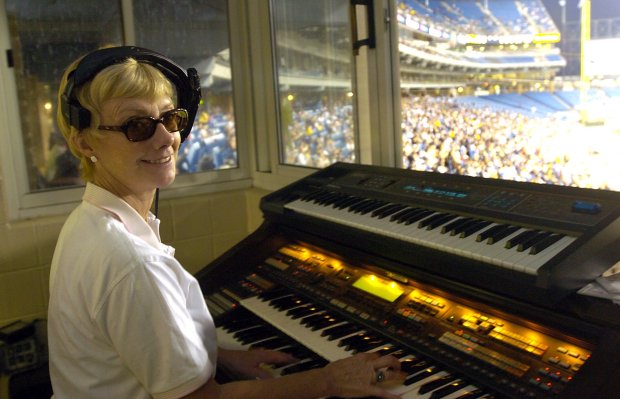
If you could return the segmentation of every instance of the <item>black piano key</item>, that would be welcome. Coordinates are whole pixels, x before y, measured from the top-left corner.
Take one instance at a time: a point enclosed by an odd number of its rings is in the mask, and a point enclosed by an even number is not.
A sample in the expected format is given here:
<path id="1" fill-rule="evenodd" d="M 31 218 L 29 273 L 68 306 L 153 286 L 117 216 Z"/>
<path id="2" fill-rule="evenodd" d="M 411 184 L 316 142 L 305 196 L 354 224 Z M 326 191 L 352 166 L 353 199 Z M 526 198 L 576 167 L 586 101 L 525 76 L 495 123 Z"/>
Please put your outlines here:
<path id="1" fill-rule="evenodd" d="M 301 197 L 300 200 L 305 202 L 309 202 L 313 200 L 318 196 L 323 194 L 325 191 L 321 189 L 320 189 L 309 193 Z"/>
<path id="2" fill-rule="evenodd" d="M 539 233 L 532 236 L 532 237 L 522 242 L 517 245 L 517 250 L 518 252 L 522 252 L 528 250 L 534 244 L 543 240 L 552 234 L 553 233 L 547 232 L 537 232 Z"/>
<path id="3" fill-rule="evenodd" d="M 386 343 L 386 341 L 379 337 L 368 336 L 366 339 L 353 343 L 346 347 L 346 349 L 353 350 L 354 353 L 365 352 L 378 347 Z"/>
<path id="4" fill-rule="evenodd" d="M 555 243 L 565 236 L 564 234 L 553 234 L 534 244 L 530 249 L 530 254 L 537 254 Z"/>
<path id="5" fill-rule="evenodd" d="M 323 312 L 319 313 L 307 316 L 301 319 L 301 324 L 304 325 L 310 326 L 317 322 L 327 314 L 326 312 Z"/>
<path id="6" fill-rule="evenodd" d="M 497 242 L 509 236 L 514 233 L 520 229 L 520 227 L 511 225 L 506 228 L 498 231 L 489 236 L 487 240 L 487 244 L 492 245 Z"/>
<path id="7" fill-rule="evenodd" d="M 347 197 L 346 197 L 341 200 L 334 203 L 334 208 L 339 209 L 343 209 L 348 207 L 363 200 L 363 198 L 355 196 L 349 196 Z"/>
<path id="8" fill-rule="evenodd" d="M 420 210 L 420 208 L 411 207 L 407 207 L 401 211 L 391 216 L 390 219 L 391 222 L 401 223 L 405 221 L 408 216 Z"/>
<path id="9" fill-rule="evenodd" d="M 342 198 L 342 194 L 340 193 L 333 193 L 332 195 L 328 196 L 321 201 L 320 204 L 324 206 L 330 206 L 335 202 Z"/>
<path id="10" fill-rule="evenodd" d="M 403 359 L 400 363 L 401 371 L 408 375 L 412 375 L 417 373 L 430 366 L 432 364 L 425 359 L 416 357 L 417 358 L 411 358 Z"/>
<path id="11" fill-rule="evenodd" d="M 338 195 L 330 200 L 329 202 L 329 206 L 335 207 L 343 201 L 349 198 L 349 195 L 348 195 L 344 193 L 338 193 Z"/>
<path id="12" fill-rule="evenodd" d="M 402 211 L 408 208 L 408 206 L 403 204 L 397 204 L 392 211 L 391 210 L 389 214 L 384 214 L 384 217 L 391 216 L 401 212 Z"/>
<path id="13" fill-rule="evenodd" d="M 319 319 L 312 323 L 308 323 L 308 325 L 312 328 L 310 329 L 314 331 L 318 330 L 343 322 L 339 319 L 330 315 L 324 315 L 323 317 Z"/>
<path id="14" fill-rule="evenodd" d="M 342 198 L 346 196 L 344 193 L 336 192 L 335 191 L 332 195 L 322 201 L 323 206 L 330 206 L 342 199 Z"/>
<path id="15" fill-rule="evenodd" d="M 320 204 L 323 200 L 333 194 L 329 191 L 324 191 L 320 193 L 313 197 L 311 201 L 318 204 L 319 202 Z"/>
<path id="16" fill-rule="evenodd" d="M 214 321 L 218 327 L 222 327 L 226 329 L 229 326 L 233 326 L 240 323 L 245 321 L 254 319 L 254 320 L 258 319 L 254 314 L 241 307 L 239 307 L 223 314 Z"/>
<path id="17" fill-rule="evenodd" d="M 452 382 L 448 385 L 441 388 L 433 392 L 432 393 L 429 399 L 441 399 L 458 391 L 464 388 L 469 384 L 467 381 L 460 379 Z"/>
<path id="18" fill-rule="evenodd" d="M 286 367 L 282 371 L 282 375 L 286 375 L 295 373 L 309 370 L 311 369 L 323 367 L 329 363 L 325 359 L 313 359 L 306 361 L 302 362 Z"/>
<path id="19" fill-rule="evenodd" d="M 405 208 L 406 206 L 402 204 L 391 204 L 387 206 L 376 210 L 371 213 L 371 216 L 380 219 L 382 219 L 399 211 Z"/>
<path id="20" fill-rule="evenodd" d="M 478 242 L 482 242 L 495 235 L 512 226 L 505 224 L 500 224 L 495 226 L 494 226 L 484 231 L 477 235 L 476 240 Z"/>
<path id="21" fill-rule="evenodd" d="M 346 323 L 344 324 L 335 326 L 327 328 L 322 331 L 321 335 L 326 337 L 330 341 L 344 337 L 360 331 L 362 328 L 356 324 L 350 323 Z"/>
<path id="22" fill-rule="evenodd" d="M 440 371 L 439 367 L 435 366 L 431 366 L 423 369 L 422 371 L 415 374 L 411 376 L 406 378 L 403 384 L 408 386 L 420 381 L 421 381 L 432 376 Z"/>
<path id="23" fill-rule="evenodd" d="M 267 330 L 273 331 L 273 329 L 267 324 L 263 321 L 262 320 L 260 324 L 255 324 L 247 328 L 240 329 L 234 332 L 233 335 L 236 338 L 251 336 L 253 334 L 255 334 L 263 332 Z"/>
<path id="24" fill-rule="evenodd" d="M 314 198 L 313 202 L 316 204 L 323 204 L 325 200 L 333 196 L 335 194 L 332 192 L 324 192 L 324 193 Z"/>
<path id="25" fill-rule="evenodd" d="M 450 235 L 455 236 L 459 235 L 466 229 L 477 224 L 480 220 L 481 219 L 470 218 L 466 218 L 467 220 L 457 226 L 450 231 Z"/>
<path id="26" fill-rule="evenodd" d="M 289 310 L 285 313 L 293 319 L 296 319 L 300 318 L 323 311 L 325 310 L 323 308 L 308 304 L 303 306 L 297 307 Z"/>
<path id="27" fill-rule="evenodd" d="M 248 345 L 277 335 L 277 332 L 272 328 L 266 326 L 261 328 L 255 328 L 235 333 L 234 336 L 238 341 L 244 344 Z"/>
<path id="28" fill-rule="evenodd" d="M 353 205 L 350 206 L 347 210 L 354 213 L 365 207 L 370 204 L 374 203 L 374 200 L 366 198 L 361 201 L 358 202 Z"/>
<path id="29" fill-rule="evenodd" d="M 306 304 L 306 301 L 295 295 L 291 295 L 289 296 L 275 299 L 270 302 L 270 306 L 274 307 L 274 308 L 282 311 L 296 307 Z"/>
<path id="30" fill-rule="evenodd" d="M 300 360 L 313 358 L 317 356 L 313 352 L 306 348 L 297 344 L 295 344 L 288 347 L 280 348 L 279 351 L 286 353 Z"/>
<path id="31" fill-rule="evenodd" d="M 358 213 L 364 215 L 374 210 L 382 207 L 388 204 L 387 202 L 378 200 L 375 200 L 375 201 L 367 205 L 358 211 Z"/>
<path id="32" fill-rule="evenodd" d="M 429 210 L 425 209 L 421 209 L 417 212 L 413 213 L 407 217 L 404 221 L 404 225 L 409 225 L 416 222 L 421 220 L 431 215 L 436 212 Z"/>
<path id="33" fill-rule="evenodd" d="M 396 346 L 391 345 L 387 345 L 376 351 L 374 353 L 378 353 L 382 356 L 386 355 L 390 355 L 399 359 L 408 355 L 408 352 L 405 350 Z"/>
<path id="34" fill-rule="evenodd" d="M 339 341 L 338 346 L 347 348 L 346 347 L 349 345 L 362 339 L 367 336 L 367 332 L 363 331 L 359 333 L 345 338 Z"/>
<path id="35" fill-rule="evenodd" d="M 476 223 L 472 224 L 465 228 L 460 232 L 459 237 L 461 238 L 465 238 L 479 231 L 484 228 L 488 227 L 492 222 L 490 221 L 480 220 Z"/>
<path id="36" fill-rule="evenodd" d="M 418 388 L 418 393 L 422 395 L 433 391 L 446 385 L 454 381 L 457 377 L 453 375 L 449 374 L 448 375 L 441 377 L 435 379 L 425 383 Z"/>
<path id="37" fill-rule="evenodd" d="M 305 317 L 307 318 L 302 318 L 301 324 L 305 325 L 314 331 L 326 328 L 341 323 L 343 320 L 333 316 L 334 315 L 325 312 L 318 314 Z"/>
<path id="38" fill-rule="evenodd" d="M 362 198 L 361 201 L 357 201 L 346 208 L 347 210 L 347 212 L 353 212 L 357 211 L 358 208 L 362 207 L 372 201 L 371 199 L 367 198 Z"/>
<path id="39" fill-rule="evenodd" d="M 430 223 L 445 216 L 445 213 L 437 212 L 431 216 L 419 222 L 417 226 L 419 228 L 425 228 Z"/>
<path id="40" fill-rule="evenodd" d="M 526 241 L 530 238 L 536 235 L 540 231 L 536 230 L 527 230 L 523 232 L 512 238 L 506 242 L 505 247 L 505 248 L 510 249 L 516 246 L 521 243 Z"/>
<path id="41" fill-rule="evenodd" d="M 443 234 L 451 233 L 454 230 L 465 224 L 471 222 L 472 218 L 463 217 L 461 218 L 453 221 L 446 225 L 442 227 L 441 232 Z"/>
<path id="42" fill-rule="evenodd" d="M 439 214 L 438 216 L 434 216 L 426 219 L 419 223 L 425 225 L 421 227 L 426 227 L 427 230 L 432 230 L 456 218 L 457 216 L 453 214 Z"/>
<path id="43" fill-rule="evenodd" d="M 264 324 L 262 320 L 252 314 L 249 316 L 241 315 L 237 315 L 237 317 L 233 317 L 222 321 L 218 321 L 218 324 L 225 330 L 231 333 L 241 330 L 260 325 Z"/>

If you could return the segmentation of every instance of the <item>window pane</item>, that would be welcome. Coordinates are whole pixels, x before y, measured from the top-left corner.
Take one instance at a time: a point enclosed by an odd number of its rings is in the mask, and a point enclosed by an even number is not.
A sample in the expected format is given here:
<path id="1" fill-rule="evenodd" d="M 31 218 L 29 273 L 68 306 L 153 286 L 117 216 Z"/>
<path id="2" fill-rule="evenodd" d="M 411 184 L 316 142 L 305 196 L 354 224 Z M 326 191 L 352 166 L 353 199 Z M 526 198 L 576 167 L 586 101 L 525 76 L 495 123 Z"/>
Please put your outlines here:
<path id="1" fill-rule="evenodd" d="M 617 53 L 616 47 L 609 46 L 583 64 L 604 67 L 599 74 L 603 79 L 580 75 L 580 28 L 578 2 L 565 2 L 569 19 L 565 24 L 556 1 L 509 1 L 503 0 L 444 2 L 429 2 L 398 0 L 397 7 L 399 37 L 403 164 L 405 168 L 541 183 L 620 190 L 620 175 L 616 166 L 617 150 L 620 146 L 619 123 L 615 115 L 620 104 L 619 75 L 614 58 Z M 592 23 L 592 49 L 598 38 L 610 38 L 616 18 Z M 605 2 L 592 2 L 592 16 L 598 8 L 602 15 Z"/>
<path id="2" fill-rule="evenodd" d="M 178 164 L 179 173 L 184 174 L 211 170 L 237 167 L 236 135 L 233 103 L 228 31 L 227 4 L 225 0 L 190 1 L 186 0 L 134 0 L 134 9 L 136 45 L 152 49 L 166 55 L 186 69 L 190 67 L 196 68 L 201 78 L 203 100 L 198 110 L 196 120 L 189 137 L 181 146 Z"/>
<path id="3" fill-rule="evenodd" d="M 56 126 L 56 101 L 59 82 L 66 67 L 77 57 L 104 44 L 121 44 L 122 36 L 119 3 L 110 1 L 102 8 L 99 0 L 67 0 L 43 1 L 5 0 L 14 64 L 13 68 L 18 92 L 20 116 L 27 166 L 30 192 L 82 184 L 77 172 L 77 161 L 67 149 L 63 138 Z"/>
<path id="4" fill-rule="evenodd" d="M 352 59 L 350 31 L 348 16 L 349 0 L 272 0 L 273 27 L 280 118 L 280 162 L 287 164 L 315 167 L 325 167 L 337 161 L 355 162 L 355 135 L 352 82 L 354 65 Z"/>

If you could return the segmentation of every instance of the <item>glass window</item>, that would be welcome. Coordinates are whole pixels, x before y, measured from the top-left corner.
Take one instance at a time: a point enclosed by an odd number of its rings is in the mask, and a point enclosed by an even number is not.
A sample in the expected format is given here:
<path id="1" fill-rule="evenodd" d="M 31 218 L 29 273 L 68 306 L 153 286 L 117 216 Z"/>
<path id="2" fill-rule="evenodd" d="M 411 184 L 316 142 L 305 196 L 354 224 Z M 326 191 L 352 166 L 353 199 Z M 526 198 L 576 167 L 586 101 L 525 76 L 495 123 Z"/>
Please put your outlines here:
<path id="1" fill-rule="evenodd" d="M 337 161 L 356 161 L 356 136 L 353 81 L 354 67 L 351 45 L 351 31 L 349 21 L 349 0 L 273 0 L 271 4 L 273 23 L 273 38 L 275 45 L 275 62 L 280 118 L 280 163 L 312 167 L 325 167 Z"/>
<path id="2" fill-rule="evenodd" d="M 233 104 L 230 51 L 228 32 L 227 1 L 223 0 L 194 1 L 184 0 L 169 1 L 153 0 L 134 0 L 134 23 L 136 44 L 165 54 L 185 68 L 193 67 L 197 69 L 201 79 L 203 100 L 198 110 L 196 120 L 189 137 L 182 145 L 178 162 L 179 173 L 184 174 L 220 169 L 234 168 L 238 167 L 236 144 L 236 134 Z"/>
<path id="3" fill-rule="evenodd" d="M 56 126 L 56 102 L 59 80 L 64 70 L 74 59 L 88 51 L 108 44 L 117 45 L 122 43 L 122 31 L 119 2 L 107 2 L 105 8 L 96 0 L 33 1 L 15 0 L 4 0 L 9 28 L 13 65 L 18 96 L 19 111 L 30 193 L 34 192 L 82 184 L 77 171 L 77 161 L 67 149 L 63 138 Z"/>
<path id="4" fill-rule="evenodd" d="M 9 28 L 13 68 L 17 89 L 21 127 L 27 170 L 28 186 L 25 190 L 31 193 L 82 185 L 75 157 L 69 152 L 63 139 L 56 126 L 56 98 L 59 80 L 67 65 L 79 56 L 102 46 L 123 44 L 123 17 L 119 1 L 108 2 L 103 8 L 97 0 L 63 0 L 48 2 L 5 0 L 5 7 Z M 156 50 L 168 56 L 185 68 L 194 67 L 199 71 L 203 88 L 203 101 L 199 109 L 196 122 L 189 138 L 182 146 L 179 161 L 179 173 L 184 174 L 237 167 L 236 137 L 232 94 L 231 67 L 228 37 L 227 1 L 213 0 L 204 2 L 135 0 L 133 6 L 135 44 Z"/>
<path id="5" fill-rule="evenodd" d="M 620 190 L 620 178 L 615 159 L 620 143 L 618 118 L 612 113 L 620 107 L 620 75 L 612 59 L 617 53 L 610 45 L 596 39 L 607 38 L 613 33 L 614 20 L 599 24 L 593 19 L 592 40 L 585 44 L 590 50 L 581 55 L 580 14 L 590 2 L 559 2 L 569 10 L 557 9 L 557 2 L 532 0 L 522 1 L 489 0 L 484 1 L 434 2 L 399 0 L 397 6 L 400 63 L 402 159 L 404 168 L 531 182 Z M 593 2 L 593 15 L 597 6 L 608 15 L 620 11 L 620 6 L 609 4 L 605 10 L 603 2 Z M 587 66 L 601 67 L 595 72 L 580 73 L 581 60 Z"/>

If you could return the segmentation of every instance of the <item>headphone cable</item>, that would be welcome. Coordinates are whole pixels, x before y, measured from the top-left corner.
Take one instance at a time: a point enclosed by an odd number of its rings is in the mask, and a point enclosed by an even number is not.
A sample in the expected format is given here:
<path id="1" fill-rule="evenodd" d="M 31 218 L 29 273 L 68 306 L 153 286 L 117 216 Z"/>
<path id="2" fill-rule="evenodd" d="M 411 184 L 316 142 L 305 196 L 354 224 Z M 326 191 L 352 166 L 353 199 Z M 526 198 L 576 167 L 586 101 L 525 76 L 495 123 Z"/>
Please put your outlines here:
<path id="1" fill-rule="evenodd" d="M 159 195 L 159 188 L 156 188 L 156 190 L 154 202 L 154 214 L 156 218 L 158 217 Z"/>

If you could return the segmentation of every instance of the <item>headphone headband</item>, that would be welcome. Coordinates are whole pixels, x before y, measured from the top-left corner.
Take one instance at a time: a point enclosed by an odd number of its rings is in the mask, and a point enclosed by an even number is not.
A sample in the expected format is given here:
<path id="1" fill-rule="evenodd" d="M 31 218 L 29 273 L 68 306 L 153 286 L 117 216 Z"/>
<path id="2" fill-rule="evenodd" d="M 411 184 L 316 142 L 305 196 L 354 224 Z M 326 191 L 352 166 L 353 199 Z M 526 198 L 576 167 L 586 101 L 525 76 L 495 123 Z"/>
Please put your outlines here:
<path id="1" fill-rule="evenodd" d="M 81 105 L 75 96 L 74 89 L 91 80 L 102 70 L 109 66 L 123 62 L 128 58 L 132 58 L 141 63 L 146 63 L 153 66 L 163 73 L 176 88 L 179 103 L 179 107 L 187 109 L 189 115 L 188 126 L 181 133 L 181 141 L 185 140 L 190 133 L 197 111 L 201 96 L 200 83 L 197 71 L 193 67 L 186 71 L 172 60 L 154 51 L 134 46 L 122 46 L 101 49 L 89 53 L 80 61 L 75 70 L 69 74 L 67 84 L 61 98 L 61 110 L 68 123 L 80 130 L 89 127 L 91 116 L 89 111 Z"/>

